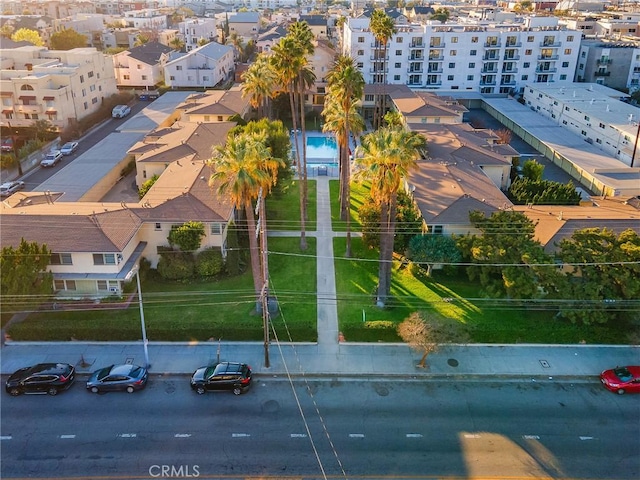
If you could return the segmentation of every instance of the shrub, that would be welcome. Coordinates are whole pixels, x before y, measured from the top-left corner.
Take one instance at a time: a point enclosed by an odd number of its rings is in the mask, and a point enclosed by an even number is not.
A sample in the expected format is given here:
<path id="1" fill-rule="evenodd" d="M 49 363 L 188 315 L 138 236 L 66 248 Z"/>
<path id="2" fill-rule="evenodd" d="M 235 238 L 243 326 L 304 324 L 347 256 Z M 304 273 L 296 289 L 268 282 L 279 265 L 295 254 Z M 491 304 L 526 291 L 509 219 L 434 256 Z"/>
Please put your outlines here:
<path id="1" fill-rule="evenodd" d="M 142 199 L 158 179 L 160 177 L 156 174 L 142 184 L 139 189 L 138 194 L 140 199 Z"/>
<path id="2" fill-rule="evenodd" d="M 200 247 L 202 239 L 205 235 L 204 225 L 202 222 L 190 221 L 178 226 L 172 227 L 167 239 L 171 246 L 177 246 L 182 252 L 196 252 Z"/>
<path id="3" fill-rule="evenodd" d="M 193 254 L 175 251 L 168 247 L 163 247 L 157 269 L 158 273 L 163 279 L 170 280 L 178 280 L 183 281 L 191 279 L 194 277 L 195 265 Z M 159 246 L 158 250 L 160 253 L 161 249 Z"/>
<path id="4" fill-rule="evenodd" d="M 195 264 L 195 268 L 198 275 L 202 277 L 212 277 L 220 274 L 224 268 L 224 260 L 221 251 L 219 247 L 212 247 L 202 251 L 197 254 Z"/>

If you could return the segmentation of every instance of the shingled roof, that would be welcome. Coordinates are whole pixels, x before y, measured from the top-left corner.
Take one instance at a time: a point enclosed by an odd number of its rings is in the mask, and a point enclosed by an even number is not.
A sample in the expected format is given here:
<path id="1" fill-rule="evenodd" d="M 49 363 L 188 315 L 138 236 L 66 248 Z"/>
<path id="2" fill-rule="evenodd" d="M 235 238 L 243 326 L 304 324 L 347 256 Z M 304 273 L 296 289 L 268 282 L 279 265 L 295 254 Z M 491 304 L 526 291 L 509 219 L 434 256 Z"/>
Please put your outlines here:
<path id="1" fill-rule="evenodd" d="M 163 55 L 167 54 L 173 50 L 173 49 L 158 42 L 149 42 L 139 46 L 129 49 L 129 56 L 148 65 L 155 65 L 159 63 Z"/>

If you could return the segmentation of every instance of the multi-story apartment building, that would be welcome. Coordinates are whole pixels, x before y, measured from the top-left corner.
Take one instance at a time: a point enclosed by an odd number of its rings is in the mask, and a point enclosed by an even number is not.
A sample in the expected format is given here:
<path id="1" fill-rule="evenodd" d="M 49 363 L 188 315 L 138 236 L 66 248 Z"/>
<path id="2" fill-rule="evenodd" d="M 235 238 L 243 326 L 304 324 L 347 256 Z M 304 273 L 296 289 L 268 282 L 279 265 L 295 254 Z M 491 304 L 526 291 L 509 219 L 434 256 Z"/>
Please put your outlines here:
<path id="1" fill-rule="evenodd" d="M 13 49 L 7 49 L 2 52 L 2 61 L 0 73 L 0 88 L 2 104 L 1 119 L 3 124 L 18 127 L 26 127 L 32 124 L 34 120 L 45 119 L 58 129 L 62 129 L 68 125 L 70 121 L 77 120 L 97 111 L 105 99 L 117 92 L 112 59 L 93 48 L 78 48 L 67 51 L 53 51 L 42 47 L 27 46 Z"/>
<path id="2" fill-rule="evenodd" d="M 58 19 L 73 15 L 82 13 L 89 14 L 96 13 L 96 7 L 94 3 L 87 0 L 73 1 L 50 0 L 44 1 L 37 1 L 31 0 L 25 1 L 7 0 L 3 0 L 2 5 L 2 12 L 5 14 L 22 15 L 25 11 L 33 15 L 47 16 L 53 19 Z"/>
<path id="3" fill-rule="evenodd" d="M 526 17 L 524 23 L 499 24 L 469 20 L 446 23 L 430 22 L 423 24 L 396 24 L 397 33 L 387 42 L 385 59 L 385 47 L 378 42 L 369 28 L 370 19 L 365 17 L 349 19 L 343 31 L 343 51 L 355 59 L 362 71 L 367 83 L 405 84 L 413 88 L 456 90 L 475 90 L 487 94 L 500 94 L 521 92 L 525 85 L 531 83 L 571 83 L 574 76 L 582 34 L 559 25 L 555 17 Z"/>
<path id="4" fill-rule="evenodd" d="M 598 84 L 573 83 L 565 86 L 560 85 L 532 84 L 527 85 L 523 95 L 527 106 L 571 132 L 582 137 L 584 141 L 597 147 L 609 155 L 621 161 L 621 166 L 630 165 L 638 140 L 638 122 L 640 121 L 638 108 L 620 101 L 620 92 Z"/>
<path id="5" fill-rule="evenodd" d="M 153 88 L 164 80 L 164 66 L 172 49 L 158 42 L 150 42 L 119 53 L 113 56 L 113 60 L 117 84 L 119 88 L 135 87 L 140 88 Z"/>
<path id="6" fill-rule="evenodd" d="M 211 42 L 184 54 L 172 54 L 164 69 L 164 77 L 166 85 L 173 88 L 191 88 L 214 87 L 232 76 L 234 71 L 234 55 L 232 47 Z"/>
<path id="7" fill-rule="evenodd" d="M 627 90 L 631 93 L 640 88 L 640 41 L 636 42 L 629 41 L 625 42 L 584 39 L 580 47 L 579 59 L 575 78 L 576 82 L 598 83 L 619 90 Z"/>
<path id="8" fill-rule="evenodd" d="M 184 41 L 186 52 L 191 51 L 199 46 L 198 42 L 203 39 L 207 41 L 216 41 L 218 38 L 217 20 L 210 18 L 189 18 L 184 21 L 179 23 L 178 27 L 179 33 L 179 38 Z"/>

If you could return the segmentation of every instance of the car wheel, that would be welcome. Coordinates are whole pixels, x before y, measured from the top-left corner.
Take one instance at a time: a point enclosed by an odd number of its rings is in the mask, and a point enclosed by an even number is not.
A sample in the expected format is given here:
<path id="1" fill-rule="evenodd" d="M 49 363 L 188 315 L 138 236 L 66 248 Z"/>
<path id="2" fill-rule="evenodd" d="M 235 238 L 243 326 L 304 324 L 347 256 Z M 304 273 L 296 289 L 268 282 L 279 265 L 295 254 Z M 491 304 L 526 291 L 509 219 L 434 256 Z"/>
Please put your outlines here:
<path id="1" fill-rule="evenodd" d="M 200 395 L 204 394 L 207 391 L 204 389 L 205 388 L 201 386 L 196 388 L 196 393 Z"/>
<path id="2" fill-rule="evenodd" d="M 133 393 L 135 390 L 133 386 L 128 386 L 126 389 L 127 392 L 129 393 Z"/>
<path id="3" fill-rule="evenodd" d="M 242 393 L 242 389 L 241 388 L 236 386 L 236 387 L 233 388 L 233 391 L 234 395 L 240 395 Z"/>
<path id="4" fill-rule="evenodd" d="M 99 393 L 99 391 L 98 387 L 95 387 L 95 386 L 91 388 L 91 392 L 93 393 L 97 393 L 95 394 Z"/>
<path id="5" fill-rule="evenodd" d="M 53 396 L 57 395 L 58 391 L 57 388 L 53 387 L 52 387 L 50 388 L 49 388 L 47 393 L 52 396 Z"/>
<path id="6" fill-rule="evenodd" d="M 20 391 L 18 388 L 12 388 L 9 393 L 13 396 L 19 396 L 21 392 Z"/>
<path id="7" fill-rule="evenodd" d="M 625 390 L 621 388 L 617 390 L 617 392 L 619 395 L 623 395 L 625 392 Z"/>

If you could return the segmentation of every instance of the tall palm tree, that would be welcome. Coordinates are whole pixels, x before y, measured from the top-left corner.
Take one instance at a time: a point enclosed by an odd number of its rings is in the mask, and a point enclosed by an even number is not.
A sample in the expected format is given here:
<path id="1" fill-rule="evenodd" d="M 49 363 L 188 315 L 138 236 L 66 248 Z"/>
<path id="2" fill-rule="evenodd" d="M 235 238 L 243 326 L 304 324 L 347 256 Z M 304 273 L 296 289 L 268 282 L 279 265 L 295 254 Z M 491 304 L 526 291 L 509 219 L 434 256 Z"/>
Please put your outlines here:
<path id="1" fill-rule="evenodd" d="M 349 148 L 349 141 L 351 133 L 358 134 L 362 132 L 361 119 L 356 119 L 357 125 L 350 125 L 350 121 L 352 107 L 360 102 L 363 94 L 365 81 L 361 71 L 357 66 L 353 58 L 342 54 L 337 58 L 327 76 L 328 96 L 331 102 L 337 103 L 343 111 L 345 135 L 344 155 L 341 151 L 340 162 L 340 179 L 341 183 L 340 194 L 340 202 L 341 220 L 346 221 L 349 215 L 349 206 L 348 202 L 350 179 Z"/>
<path id="2" fill-rule="evenodd" d="M 269 191 L 276 179 L 278 168 L 282 161 L 272 157 L 263 137 L 256 135 L 241 134 L 237 136 L 230 136 L 225 144 L 215 148 L 213 157 L 208 162 L 214 171 L 209 180 L 209 185 L 217 187 L 218 193 L 228 195 L 236 208 L 244 208 L 249 236 L 250 254 L 257 308 L 259 308 L 260 297 L 265 280 L 262 276 L 261 269 L 260 254 L 256 237 L 254 233 L 256 229 L 253 206 L 253 202 L 258 196 L 261 190 Z"/>
<path id="3" fill-rule="evenodd" d="M 373 11 L 370 22 L 370 29 L 379 44 L 383 46 L 382 63 L 382 84 L 386 86 L 386 66 L 387 44 L 392 35 L 397 32 L 393 19 L 381 9 L 377 9 Z M 381 95 L 377 94 L 375 100 L 374 127 L 376 129 L 382 126 L 382 120 L 386 107 L 386 92 Z M 375 83 L 378 84 L 377 80 Z"/>
<path id="4" fill-rule="evenodd" d="M 305 58 L 297 41 L 287 35 L 279 40 L 278 43 L 273 46 L 270 61 L 276 75 L 277 81 L 281 90 L 288 93 L 290 103 L 293 128 L 295 132 L 298 128 L 298 103 L 299 99 L 296 86 L 300 70 Z M 303 174 L 303 163 L 301 159 L 301 150 L 298 144 L 298 136 L 294 135 L 296 168 L 299 180 L 301 184 L 300 191 L 301 236 L 300 241 L 300 246 L 301 250 L 306 250 L 307 246 L 306 237 L 306 199 L 304 194 L 305 190 L 302 185 L 306 177 L 306 172 Z"/>
<path id="5" fill-rule="evenodd" d="M 384 307 L 390 293 L 397 198 L 398 191 L 411 170 L 417 168 L 417 161 L 426 145 L 425 139 L 419 134 L 405 130 L 404 128 L 395 126 L 381 128 L 363 137 L 361 141 L 360 154 L 356 161 L 362 169 L 358 172 L 361 177 L 371 182 L 371 195 L 381 206 L 379 279 L 377 294 L 377 303 L 378 307 Z"/>
<path id="6" fill-rule="evenodd" d="M 178 51 L 182 51 L 182 50 L 185 46 L 185 42 L 180 38 L 176 36 L 169 43 L 171 47 Z"/>
<path id="7" fill-rule="evenodd" d="M 270 117 L 270 112 L 268 108 L 268 103 L 274 86 L 275 78 L 274 72 L 267 58 L 264 54 L 260 54 L 247 70 L 242 75 L 243 84 L 242 87 L 242 98 L 249 96 L 251 106 L 256 109 L 259 117 Z"/>
<path id="8" fill-rule="evenodd" d="M 334 133 L 339 147 L 340 175 L 340 196 L 341 206 L 344 205 L 347 210 L 345 219 L 347 235 L 346 238 L 346 258 L 351 256 L 350 196 L 350 173 L 349 144 L 350 132 L 357 134 L 361 133 L 364 128 L 364 121 L 358 110 L 356 102 L 351 104 L 348 111 L 343 110 L 343 106 L 332 97 L 326 97 L 325 103 L 325 107 L 322 113 L 325 119 L 323 127 L 323 131 L 329 131 Z"/>

